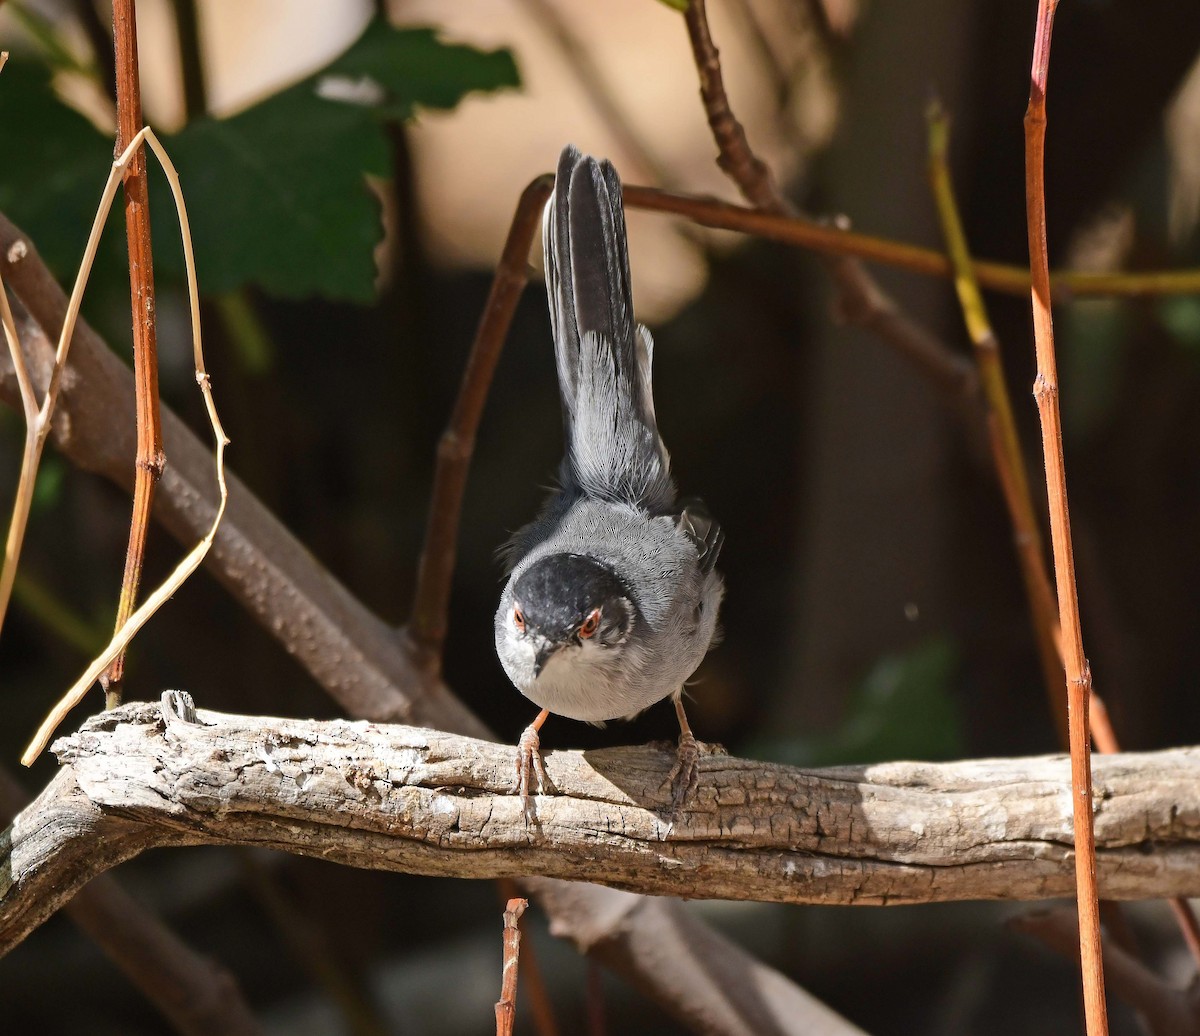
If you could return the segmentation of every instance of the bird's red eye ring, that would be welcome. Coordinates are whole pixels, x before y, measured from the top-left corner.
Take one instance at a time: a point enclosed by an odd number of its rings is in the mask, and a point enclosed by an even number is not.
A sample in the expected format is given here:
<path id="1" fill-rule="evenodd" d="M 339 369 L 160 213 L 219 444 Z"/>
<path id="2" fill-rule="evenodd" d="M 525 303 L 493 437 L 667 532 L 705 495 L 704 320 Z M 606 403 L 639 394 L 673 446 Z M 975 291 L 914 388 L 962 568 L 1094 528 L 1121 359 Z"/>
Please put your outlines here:
<path id="1" fill-rule="evenodd" d="M 519 605 L 514 605 L 512 616 L 513 624 L 518 631 L 524 633 L 526 625 L 525 618 Z"/>
<path id="2" fill-rule="evenodd" d="M 601 611 L 597 608 L 590 613 L 580 626 L 578 632 L 580 637 L 584 639 L 591 638 L 597 631 L 600 625 Z"/>

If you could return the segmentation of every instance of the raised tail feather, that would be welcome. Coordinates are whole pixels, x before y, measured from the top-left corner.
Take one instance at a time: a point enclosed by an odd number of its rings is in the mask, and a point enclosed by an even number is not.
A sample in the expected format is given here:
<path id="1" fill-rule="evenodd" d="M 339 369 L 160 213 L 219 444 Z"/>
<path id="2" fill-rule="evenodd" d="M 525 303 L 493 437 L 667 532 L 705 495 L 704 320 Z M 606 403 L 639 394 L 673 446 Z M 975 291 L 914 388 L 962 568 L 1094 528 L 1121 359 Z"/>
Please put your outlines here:
<path id="1" fill-rule="evenodd" d="M 543 231 L 546 273 L 567 444 L 561 477 L 565 485 L 597 498 L 632 503 L 664 514 L 675 501 L 667 451 L 658 433 L 653 404 L 651 373 L 653 342 L 647 329 L 635 323 L 620 181 L 612 165 L 583 155 L 570 145 L 560 155 L 554 194 L 546 208 Z"/>

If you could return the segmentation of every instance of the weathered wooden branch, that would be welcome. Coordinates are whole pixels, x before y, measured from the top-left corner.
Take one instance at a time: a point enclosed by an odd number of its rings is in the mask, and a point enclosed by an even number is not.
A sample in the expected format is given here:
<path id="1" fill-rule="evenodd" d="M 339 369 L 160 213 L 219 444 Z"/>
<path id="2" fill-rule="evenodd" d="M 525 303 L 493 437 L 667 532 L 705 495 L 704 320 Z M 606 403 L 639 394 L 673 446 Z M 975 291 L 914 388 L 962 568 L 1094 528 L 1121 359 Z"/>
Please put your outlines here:
<path id="1" fill-rule="evenodd" d="M 249 613 L 296 658 L 349 714 L 377 721 L 417 723 L 485 736 L 487 727 L 439 680 L 430 678 L 415 662 L 405 640 L 356 600 L 233 475 L 229 475 L 230 505 L 205 565 Z M 645 899 L 615 889 L 529 877 L 521 882 L 549 917 L 551 932 L 615 971 L 691 1029 L 730 1036 L 801 1033 L 807 1036 L 854 1036 L 861 1032 L 799 987 L 669 899 Z M 133 375 L 84 321 L 79 321 L 52 432 L 57 447 L 75 464 L 129 489 L 135 446 Z M 35 380 L 45 376 L 53 353 L 52 337 L 61 326 L 67 301 L 29 239 L 0 214 L 0 269 L 15 299 L 22 345 Z M 193 544 L 209 527 L 219 498 L 211 474 L 211 451 L 165 406 L 162 415 L 165 450 L 173 460 L 157 490 L 154 517 L 183 542 Z M 11 360 L 0 354 L 0 401 L 20 406 Z M 737 984 L 719 980 L 733 971 L 744 976 Z"/>
<path id="2" fill-rule="evenodd" d="M 86 884 L 64 907 L 64 911 L 132 985 L 138 989 L 180 1036 L 261 1036 L 262 1030 L 250 1009 L 237 979 L 221 962 L 193 948 L 167 926 L 163 919 L 127 892 L 112 875 L 102 875 Z M 0 823 L 7 824 L 29 801 L 20 785 L 0 765 Z"/>
<path id="3" fill-rule="evenodd" d="M 257 845 L 368 868 L 457 877 L 542 876 L 596 882 L 659 895 L 804 903 L 880 905 L 962 899 L 1038 899 L 1069 895 L 1073 888 L 1072 830 L 1065 757 L 935 763 L 899 763 L 809 771 L 716 755 L 704 758 L 698 795 L 681 815 L 671 818 L 667 776 L 673 756 L 652 746 L 546 754 L 547 768 L 558 794 L 538 797 L 532 822 L 511 790 L 513 748 L 427 729 L 344 721 L 317 722 L 199 712 L 191 722 L 156 704 L 137 703 L 93 718 L 53 748 L 65 765 L 56 779 L 11 825 L 0 859 L 0 951 L 12 947 L 94 875 L 151 847 L 208 843 Z M 1096 830 L 1100 884 L 1107 899 L 1200 895 L 1200 748 L 1096 758 Z"/>

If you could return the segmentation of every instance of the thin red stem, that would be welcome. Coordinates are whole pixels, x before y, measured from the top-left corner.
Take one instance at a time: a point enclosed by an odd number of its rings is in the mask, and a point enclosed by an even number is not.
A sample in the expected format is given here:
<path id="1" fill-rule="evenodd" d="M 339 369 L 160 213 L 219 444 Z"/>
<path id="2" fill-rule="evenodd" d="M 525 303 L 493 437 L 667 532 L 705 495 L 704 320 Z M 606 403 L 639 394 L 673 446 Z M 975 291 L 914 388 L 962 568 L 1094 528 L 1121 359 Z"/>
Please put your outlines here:
<path id="1" fill-rule="evenodd" d="M 439 441 L 432 494 L 424 546 L 419 566 L 412 613 L 407 629 L 418 659 L 429 675 L 440 674 L 462 501 L 476 434 L 490 385 L 518 301 L 527 281 L 528 254 L 554 179 L 545 175 L 534 180 L 522 193 L 474 340 L 448 427 Z"/>
<path id="2" fill-rule="evenodd" d="M 521 955 L 520 974 L 524 982 L 525 1000 L 536 1036 L 558 1036 L 559 1029 L 548 989 L 538 961 L 534 943 L 530 941 L 525 944 Z M 497 879 L 497 889 L 503 902 L 507 904 L 520 898 L 520 887 L 513 878 Z"/>
<path id="3" fill-rule="evenodd" d="M 622 188 L 627 207 L 678 215 L 705 227 L 740 232 L 804 248 L 819 254 L 855 258 L 923 275 L 951 279 L 954 275 L 953 265 L 941 251 L 855 232 L 800 216 L 751 208 L 705 197 L 697 197 L 628 183 Z M 1200 270 L 1098 273 L 1064 270 L 1051 273 L 1052 295 L 1057 298 L 1104 296 L 1133 297 L 1163 294 L 1188 294 L 1200 292 Z M 1030 291 L 1029 269 L 990 260 L 972 259 L 974 277 L 982 287 L 1007 294 L 1022 295 Z"/>
<path id="4" fill-rule="evenodd" d="M 1046 90 L 1053 22 L 1058 0 L 1039 0 L 1028 109 L 1025 116 L 1026 192 L 1033 317 L 1038 371 L 1034 388 L 1042 426 L 1043 449 L 1067 691 L 1080 948 L 1085 1015 L 1088 1036 L 1106 1036 L 1108 1031 L 1096 875 L 1088 710 L 1092 676 L 1083 649 L 1069 517 L 1050 298 L 1044 180 L 1044 150 L 1046 123 Z"/>
<path id="5" fill-rule="evenodd" d="M 155 304 L 145 147 L 139 147 L 129 162 L 123 178 L 126 231 L 129 262 L 137 425 L 137 448 L 132 516 L 122 585 L 115 626 L 118 630 L 133 612 L 140 583 L 154 491 L 164 467 L 158 391 Z M 117 89 L 118 125 L 116 153 L 121 154 L 143 126 L 137 46 L 135 0 L 113 0 L 113 23 Z M 100 679 L 106 691 L 106 706 L 112 708 L 120 703 L 125 657 L 123 651 Z"/>
<path id="6" fill-rule="evenodd" d="M 515 1009 L 521 935 L 518 921 L 529 904 L 524 898 L 513 898 L 508 901 L 504 914 L 502 988 L 500 1000 L 495 1004 L 496 1030 L 497 1036 L 512 1036 L 515 1019 Z"/>

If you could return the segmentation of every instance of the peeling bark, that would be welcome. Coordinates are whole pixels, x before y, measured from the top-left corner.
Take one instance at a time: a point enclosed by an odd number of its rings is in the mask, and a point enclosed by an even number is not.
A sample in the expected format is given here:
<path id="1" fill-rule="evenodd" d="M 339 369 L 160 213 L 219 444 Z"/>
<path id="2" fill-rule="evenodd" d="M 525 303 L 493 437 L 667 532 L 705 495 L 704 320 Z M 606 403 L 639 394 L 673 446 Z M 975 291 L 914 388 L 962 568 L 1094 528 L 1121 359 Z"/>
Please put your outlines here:
<path id="1" fill-rule="evenodd" d="M 426 729 L 361 722 L 288 720 L 197 711 L 194 723 L 156 704 L 136 703 L 93 718 L 53 747 L 65 767 L 42 795 L 15 819 L 0 850 L 0 949 L 11 948 L 93 876 L 151 847 L 207 843 L 257 845 L 373 869 L 458 877 L 542 876 L 593 882 L 659 895 L 801 903 L 880 905 L 965 899 L 1039 899 L 1069 895 L 1073 888 L 1072 832 L 1063 756 L 944 764 L 898 763 L 809 771 L 717 755 L 703 758 L 699 791 L 681 814 L 672 818 L 667 777 L 673 756 L 652 746 L 546 754 L 547 769 L 558 794 L 536 797 L 532 820 L 512 792 L 513 748 Z M 1096 831 L 1100 885 L 1106 899 L 1200 895 L 1200 748 L 1096 758 Z"/>

